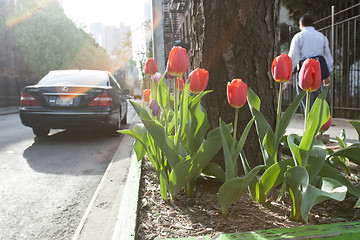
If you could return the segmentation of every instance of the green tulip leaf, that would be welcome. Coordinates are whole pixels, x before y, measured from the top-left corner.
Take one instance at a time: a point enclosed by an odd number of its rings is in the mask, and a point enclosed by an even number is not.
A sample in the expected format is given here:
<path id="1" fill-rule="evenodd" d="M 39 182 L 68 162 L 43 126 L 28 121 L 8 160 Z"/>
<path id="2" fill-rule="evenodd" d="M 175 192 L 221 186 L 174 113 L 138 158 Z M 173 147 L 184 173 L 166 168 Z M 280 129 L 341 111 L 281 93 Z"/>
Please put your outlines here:
<path id="1" fill-rule="evenodd" d="M 189 179 L 193 179 L 199 176 L 202 171 L 210 162 L 220 149 L 222 147 L 221 143 L 221 139 L 219 131 L 217 131 L 218 135 L 207 137 L 207 139 L 203 142 L 195 156 L 194 155 L 191 159 L 191 166 L 192 166 L 189 172 Z"/>
<path id="2" fill-rule="evenodd" d="M 326 200 L 333 199 L 339 201 L 344 200 L 347 191 L 347 187 L 337 181 L 333 179 L 324 177 L 322 179 L 321 190 L 311 185 L 309 185 L 305 192 L 301 206 L 301 215 L 304 221 L 307 222 L 309 213 L 313 206 Z"/>
<path id="3" fill-rule="evenodd" d="M 137 158 L 138 161 L 142 159 L 145 156 L 147 147 L 148 140 L 147 135 L 147 131 L 143 125 L 144 124 L 136 124 L 134 127 L 133 131 L 128 129 L 117 131 L 128 136 L 135 138 L 134 148 Z"/>
<path id="4" fill-rule="evenodd" d="M 189 94 L 190 82 L 187 82 L 184 86 L 183 91 L 181 95 L 180 104 L 180 119 L 179 126 L 180 126 L 176 136 L 175 137 L 176 140 L 175 141 L 176 145 L 181 141 L 185 132 L 185 126 L 189 120 L 189 112 L 188 108 L 189 102 Z"/>
<path id="5" fill-rule="evenodd" d="M 157 99 L 158 103 L 161 107 L 162 109 L 166 109 L 168 107 L 169 99 L 169 90 L 168 86 L 164 83 L 164 75 L 163 75 L 157 87 Z"/>
<path id="6" fill-rule="evenodd" d="M 276 162 L 277 162 L 277 157 L 278 145 L 275 150 L 274 147 L 274 134 L 270 127 L 269 129 L 268 127 L 268 131 L 263 140 L 263 141 L 262 145 L 265 151 L 265 154 L 266 158 L 264 158 L 265 163 L 267 167 L 268 167 L 272 165 Z"/>
<path id="7" fill-rule="evenodd" d="M 355 196 L 360 198 L 360 193 L 358 189 L 342 174 L 339 170 L 327 164 L 324 164 L 321 169 L 318 175 L 322 177 L 332 178 L 333 179 L 339 182 L 345 186 L 346 186 L 349 193 Z"/>
<path id="8" fill-rule="evenodd" d="M 218 194 L 218 200 L 223 216 L 225 216 L 229 207 L 239 198 L 240 198 L 242 194 L 246 191 L 246 187 L 245 189 L 243 189 L 243 185 L 244 179 L 242 178 L 236 177 L 238 178 L 232 178 L 226 181 L 220 188 Z"/>
<path id="9" fill-rule="evenodd" d="M 225 122 L 220 119 L 219 121 L 220 131 L 221 140 L 224 154 L 225 168 L 225 174 L 226 180 L 237 177 L 238 171 L 238 166 L 236 161 L 238 156 L 238 155 L 233 158 L 232 155 L 230 148 L 231 148 L 233 139 L 232 138 L 231 134 L 225 123 Z"/>
<path id="10" fill-rule="evenodd" d="M 269 192 L 283 182 L 284 178 L 284 175 L 288 168 L 294 166 L 294 162 L 291 158 L 278 162 L 273 164 L 273 165 L 266 169 L 266 170 L 263 174 L 260 180 L 263 190 L 263 194 L 266 196 Z"/>
<path id="11" fill-rule="evenodd" d="M 248 123 L 243 132 L 236 147 L 235 151 L 232 156 L 234 159 L 234 157 L 238 157 L 241 152 L 242 152 L 243 148 L 244 145 L 251 128 L 255 120 L 255 117 L 253 117 Z"/>
<path id="12" fill-rule="evenodd" d="M 256 179 L 257 174 L 266 166 L 260 165 L 259 165 L 253 169 L 243 178 L 238 178 L 240 177 L 230 179 L 225 182 L 220 188 L 218 194 L 218 201 L 222 211 L 223 217 L 227 212 L 228 208 L 239 198 L 240 198 L 247 189 L 250 183 L 255 179 Z"/>
<path id="13" fill-rule="evenodd" d="M 166 173 L 164 169 L 163 168 L 160 172 L 159 176 L 160 188 L 162 198 L 166 201 L 168 200 L 167 193 L 167 187 L 169 179 L 168 178 Z"/>
<path id="14" fill-rule="evenodd" d="M 251 107 L 252 108 L 257 109 L 255 110 L 260 111 L 261 100 L 260 99 L 253 91 L 249 86 L 247 89 L 247 99 L 248 103 Z"/>
<path id="15" fill-rule="evenodd" d="M 264 116 L 260 111 L 260 98 L 253 92 L 251 88 L 248 87 L 247 92 L 247 100 L 252 116 L 255 117 L 255 124 L 261 150 L 264 162 L 267 166 L 269 166 L 275 162 L 274 158 L 273 153 L 274 146 L 269 146 L 272 141 L 273 144 L 273 139 L 270 137 L 275 135 L 274 134 L 271 127 Z M 271 153 L 267 152 L 267 150 L 271 150 Z M 265 141 L 263 140 L 267 138 Z"/>
<path id="16" fill-rule="evenodd" d="M 360 121 L 357 121 L 353 120 L 349 122 L 351 123 L 350 124 L 354 127 L 358 134 L 359 142 L 360 140 Z"/>
<path id="17" fill-rule="evenodd" d="M 330 155 L 331 156 L 339 156 L 348 158 L 349 160 L 358 165 L 360 165 L 360 146 L 359 144 L 355 144 L 350 146 L 339 150 Z"/>
<path id="18" fill-rule="evenodd" d="M 305 127 L 305 131 L 300 144 L 300 149 L 307 151 L 311 151 L 310 150 L 314 143 L 314 141 L 322 125 L 324 125 L 328 120 L 330 116 L 330 113 L 328 104 L 325 100 L 326 95 L 328 88 L 328 86 L 318 97 L 314 103 L 312 107 L 310 112 L 307 117 Z M 303 167 L 306 163 L 307 159 L 303 159 Z"/>
<path id="19" fill-rule="evenodd" d="M 191 156 L 195 155 L 200 146 L 204 140 L 206 132 L 207 132 L 210 125 L 207 118 L 207 114 L 205 110 L 201 105 L 199 102 L 198 104 L 194 105 L 189 109 L 190 115 L 191 116 L 189 121 L 188 122 L 185 127 L 185 132 L 184 145 L 188 151 L 188 152 Z"/>
<path id="20" fill-rule="evenodd" d="M 213 176 L 217 178 L 217 179 L 221 181 L 225 181 L 225 174 L 223 170 L 218 164 L 214 163 L 209 163 L 202 171 L 202 173 L 208 176 Z"/>
<path id="21" fill-rule="evenodd" d="M 172 170 L 169 176 L 169 189 L 171 197 L 174 198 L 180 191 L 185 185 L 188 181 L 188 176 L 189 170 L 191 167 L 191 162 L 188 160 L 184 161 L 181 161 L 176 164 L 172 169 Z"/>
<path id="22" fill-rule="evenodd" d="M 172 169 L 180 160 L 180 156 L 177 154 L 175 146 L 174 141 L 168 137 L 163 126 L 151 119 L 146 110 L 144 109 L 138 104 L 134 102 L 131 102 L 134 108 L 144 125 L 148 132 L 154 140 L 159 148 L 160 148 L 166 157 Z"/>
<path id="23" fill-rule="evenodd" d="M 278 145 L 281 139 L 286 132 L 286 130 L 289 124 L 295 113 L 299 107 L 306 93 L 307 92 L 303 91 L 298 94 L 288 107 L 281 118 L 279 126 L 278 135 L 278 139 L 276 140 L 277 144 Z"/>
<path id="24" fill-rule="evenodd" d="M 325 145 L 321 142 L 316 140 L 314 145 L 310 152 L 310 154 L 306 167 L 307 170 L 309 175 L 309 181 L 311 184 L 320 171 L 326 159 L 326 149 Z"/>
<path id="25" fill-rule="evenodd" d="M 301 206 L 303 199 L 303 197 L 308 187 L 309 183 L 309 176 L 307 171 L 304 167 L 300 166 L 296 166 L 291 168 L 286 171 L 285 176 L 285 181 L 288 187 L 291 199 L 292 206 L 291 215 L 291 220 L 298 221 L 300 221 L 302 216 L 301 215 Z"/>
<path id="26" fill-rule="evenodd" d="M 191 98 L 190 97 L 189 103 L 189 107 L 192 108 L 199 103 L 200 103 L 201 98 L 207 94 L 212 92 L 214 90 L 206 90 L 208 91 L 203 91 L 196 95 L 195 97 Z M 192 94 L 191 96 L 193 96 Z"/>
<path id="27" fill-rule="evenodd" d="M 140 141 L 136 140 L 133 147 L 137 157 L 138 162 L 139 161 L 144 158 L 144 157 L 146 153 L 146 147 L 144 147 L 144 146 Z"/>

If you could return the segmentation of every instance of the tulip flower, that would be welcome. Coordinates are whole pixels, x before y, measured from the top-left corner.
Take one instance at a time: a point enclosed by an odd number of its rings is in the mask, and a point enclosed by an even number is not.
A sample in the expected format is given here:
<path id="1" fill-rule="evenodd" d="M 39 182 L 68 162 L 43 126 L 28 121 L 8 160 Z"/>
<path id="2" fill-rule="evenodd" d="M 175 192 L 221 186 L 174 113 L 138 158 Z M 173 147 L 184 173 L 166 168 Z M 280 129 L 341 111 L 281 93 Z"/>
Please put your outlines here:
<path id="1" fill-rule="evenodd" d="M 152 81 L 155 81 L 157 85 L 160 81 L 162 76 L 162 74 L 158 72 L 157 72 L 155 74 L 151 76 Z"/>
<path id="2" fill-rule="evenodd" d="M 273 60 L 272 65 L 272 75 L 275 81 L 282 83 L 286 82 L 291 78 L 292 74 L 292 62 L 291 58 L 287 55 L 285 54 L 281 54 Z"/>
<path id="3" fill-rule="evenodd" d="M 184 86 L 184 82 L 183 78 L 177 78 L 177 89 L 179 89 L 181 91 L 182 90 Z"/>
<path id="4" fill-rule="evenodd" d="M 186 49 L 183 48 L 179 46 L 175 47 L 173 47 L 169 54 L 169 56 L 167 66 L 167 71 L 170 75 L 178 77 L 180 77 L 187 71 L 189 63 L 189 58 L 188 58 Z"/>
<path id="5" fill-rule="evenodd" d="M 227 95 L 228 101 L 231 106 L 235 108 L 235 116 L 234 125 L 233 140 L 232 144 L 231 151 L 235 151 L 236 135 L 237 130 L 238 116 L 239 108 L 240 108 L 246 103 L 247 97 L 247 85 L 240 79 L 234 79 L 230 82 L 232 83 L 228 82 L 227 87 Z"/>
<path id="6" fill-rule="evenodd" d="M 149 107 L 152 111 L 152 115 L 155 116 L 159 115 L 160 111 L 160 108 L 156 100 L 154 99 L 152 99 L 149 105 Z"/>
<path id="7" fill-rule="evenodd" d="M 158 67 L 155 60 L 152 58 L 148 58 L 145 64 L 145 72 L 146 76 L 151 76 L 155 74 L 157 72 L 158 68 Z"/>
<path id="8" fill-rule="evenodd" d="M 207 86 L 209 77 L 209 74 L 207 70 L 205 69 L 198 68 L 196 69 L 190 73 L 188 80 L 190 80 L 190 91 L 195 94 L 197 94 L 205 90 Z"/>
<path id="9" fill-rule="evenodd" d="M 150 102 L 150 98 L 151 90 L 149 89 L 145 89 L 143 92 L 143 97 L 144 101 L 148 104 Z"/>
<path id="10" fill-rule="evenodd" d="M 320 128 L 320 132 L 323 133 L 329 129 L 332 123 L 332 117 L 330 116 L 327 122 Z"/>
<path id="11" fill-rule="evenodd" d="M 228 101 L 231 106 L 235 108 L 240 108 L 246 103 L 247 97 L 247 85 L 240 79 L 233 79 L 231 83 L 229 82 L 228 81 L 227 88 L 227 95 Z"/>
<path id="12" fill-rule="evenodd" d="M 314 59 L 306 59 L 303 64 L 299 73 L 299 87 L 308 92 L 310 92 L 316 91 L 320 88 L 321 82 L 321 72 L 320 63 Z"/>

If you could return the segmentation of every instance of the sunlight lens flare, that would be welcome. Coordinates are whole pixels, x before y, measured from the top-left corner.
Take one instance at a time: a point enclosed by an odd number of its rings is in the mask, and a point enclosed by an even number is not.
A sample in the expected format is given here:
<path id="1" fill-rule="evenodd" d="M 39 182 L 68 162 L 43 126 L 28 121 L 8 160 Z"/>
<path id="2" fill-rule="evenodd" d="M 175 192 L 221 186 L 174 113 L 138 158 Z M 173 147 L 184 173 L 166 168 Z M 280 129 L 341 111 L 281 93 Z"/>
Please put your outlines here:
<path id="1" fill-rule="evenodd" d="M 5 23 L 7 27 L 12 27 L 23 22 L 32 17 L 43 10 L 50 4 L 55 1 L 53 0 L 43 0 L 37 2 L 39 3 L 33 6 L 26 6 L 26 4 L 21 4 L 21 6 L 18 6 L 14 13 L 10 14 L 6 19 Z"/>

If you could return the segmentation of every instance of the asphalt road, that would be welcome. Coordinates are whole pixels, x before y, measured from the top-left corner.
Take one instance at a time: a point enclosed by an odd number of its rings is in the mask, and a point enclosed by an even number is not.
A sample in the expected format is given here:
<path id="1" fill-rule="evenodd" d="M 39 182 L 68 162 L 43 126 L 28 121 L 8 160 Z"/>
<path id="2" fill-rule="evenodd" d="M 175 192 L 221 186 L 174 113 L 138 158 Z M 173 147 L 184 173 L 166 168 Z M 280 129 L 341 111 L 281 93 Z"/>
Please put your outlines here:
<path id="1" fill-rule="evenodd" d="M 37 239 L 71 239 L 103 175 L 124 136 L 114 137 L 107 137 L 93 131 L 84 131 L 78 132 L 70 131 L 52 130 L 47 138 L 36 138 L 33 134 L 31 128 L 26 127 L 21 124 L 18 114 L 0 115 L 0 240 L 24 239 L 28 240 Z M 133 119 L 134 112 L 129 110 L 128 119 Z"/>

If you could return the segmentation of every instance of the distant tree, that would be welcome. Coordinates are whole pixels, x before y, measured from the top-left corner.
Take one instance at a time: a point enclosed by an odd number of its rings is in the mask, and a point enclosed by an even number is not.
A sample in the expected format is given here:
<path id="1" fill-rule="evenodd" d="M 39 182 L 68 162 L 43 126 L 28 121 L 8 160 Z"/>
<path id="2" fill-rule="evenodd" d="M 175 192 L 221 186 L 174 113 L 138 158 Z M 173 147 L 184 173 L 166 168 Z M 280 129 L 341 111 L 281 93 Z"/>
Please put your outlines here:
<path id="1" fill-rule="evenodd" d="M 306 13 L 310 13 L 314 15 L 315 16 L 324 11 L 324 9 L 328 9 L 333 5 L 340 3 L 338 2 L 342 2 L 345 0 L 292 0 L 281 0 L 282 5 L 289 11 L 289 16 L 292 21 L 298 26 L 298 23 L 301 16 Z"/>
<path id="2" fill-rule="evenodd" d="M 9 18 L 18 19 L 22 17 L 24 20 L 18 23 L 13 24 L 14 37 L 17 45 L 29 66 L 30 70 L 36 73 L 39 77 L 44 75 L 51 70 L 58 69 L 80 68 L 83 69 L 97 69 L 110 70 L 110 60 L 103 49 L 99 47 L 91 37 L 82 29 L 77 28 L 73 22 L 66 16 L 57 1 L 47 1 L 35 0 L 18 1 L 18 4 L 24 6 L 16 11 L 13 16 L 9 16 Z"/>

